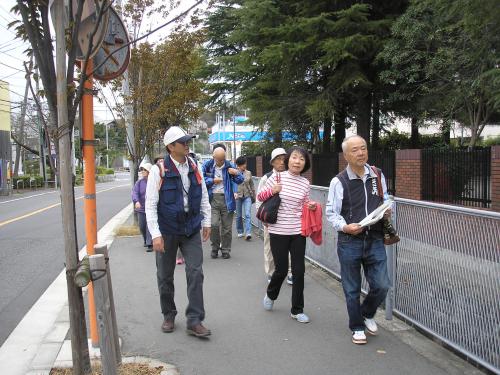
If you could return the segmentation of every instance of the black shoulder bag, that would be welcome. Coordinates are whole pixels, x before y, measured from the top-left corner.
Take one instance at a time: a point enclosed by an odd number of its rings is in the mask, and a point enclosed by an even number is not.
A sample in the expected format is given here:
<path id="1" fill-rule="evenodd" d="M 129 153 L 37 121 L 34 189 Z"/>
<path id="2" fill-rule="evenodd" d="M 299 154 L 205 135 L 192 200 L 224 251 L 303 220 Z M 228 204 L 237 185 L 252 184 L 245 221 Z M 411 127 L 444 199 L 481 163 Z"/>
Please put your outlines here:
<path id="1" fill-rule="evenodd" d="M 256 217 L 260 220 L 265 223 L 271 224 L 275 224 L 277 221 L 278 211 L 281 201 L 279 193 L 273 195 L 261 204 L 257 212 Z M 280 181 L 280 173 L 277 174 L 276 182 L 279 183 Z"/>

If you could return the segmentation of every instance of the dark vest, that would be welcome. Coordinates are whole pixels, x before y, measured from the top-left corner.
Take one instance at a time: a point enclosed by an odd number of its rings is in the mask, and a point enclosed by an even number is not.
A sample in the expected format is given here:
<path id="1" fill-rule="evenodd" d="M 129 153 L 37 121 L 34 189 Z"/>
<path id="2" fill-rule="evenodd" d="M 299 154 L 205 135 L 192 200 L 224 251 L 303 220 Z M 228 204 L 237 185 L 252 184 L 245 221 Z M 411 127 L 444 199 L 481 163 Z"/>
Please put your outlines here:
<path id="1" fill-rule="evenodd" d="M 202 185 L 197 180 L 192 164 L 189 161 L 189 172 L 190 186 L 188 192 L 188 200 L 189 208 L 187 213 L 184 211 L 183 186 L 179 172 L 168 154 L 164 160 L 165 174 L 159 191 L 158 214 L 158 222 L 160 230 L 163 235 L 169 235 L 169 234 L 190 236 L 200 231 L 202 216 L 200 211 L 202 194 Z"/>
<path id="2" fill-rule="evenodd" d="M 344 191 L 343 196 L 341 212 L 341 215 L 345 220 L 347 224 L 358 223 L 379 206 L 383 202 L 383 198 L 378 195 L 377 177 L 368 177 L 365 183 L 360 179 L 358 178 L 350 180 L 346 169 L 338 174 L 337 177 L 341 183 Z M 368 227 L 368 232 L 382 235 L 383 232 L 382 221 Z"/>

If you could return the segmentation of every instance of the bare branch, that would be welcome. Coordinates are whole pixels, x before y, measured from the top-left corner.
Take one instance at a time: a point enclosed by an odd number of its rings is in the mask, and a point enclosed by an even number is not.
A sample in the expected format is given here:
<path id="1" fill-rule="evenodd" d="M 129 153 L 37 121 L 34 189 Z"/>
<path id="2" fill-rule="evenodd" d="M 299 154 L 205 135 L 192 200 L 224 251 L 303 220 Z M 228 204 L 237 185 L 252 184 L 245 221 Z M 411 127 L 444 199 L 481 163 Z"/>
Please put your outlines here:
<path id="1" fill-rule="evenodd" d="M 19 146 L 36 155 L 39 155 L 39 151 L 36 150 L 23 143 L 19 140 L 16 137 L 14 133 L 15 132 L 11 132 L 11 137 L 15 143 Z"/>

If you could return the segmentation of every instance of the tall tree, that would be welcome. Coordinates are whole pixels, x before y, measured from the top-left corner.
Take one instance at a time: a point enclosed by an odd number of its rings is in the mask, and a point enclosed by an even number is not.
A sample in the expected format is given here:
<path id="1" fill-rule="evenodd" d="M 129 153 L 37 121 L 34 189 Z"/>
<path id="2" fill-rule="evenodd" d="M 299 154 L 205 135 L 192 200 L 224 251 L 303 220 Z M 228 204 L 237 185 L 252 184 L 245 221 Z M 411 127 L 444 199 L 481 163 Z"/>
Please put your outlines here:
<path id="1" fill-rule="evenodd" d="M 381 56 L 391 64 L 389 70 L 384 73 L 384 79 L 388 82 L 396 83 L 396 97 L 411 104 L 413 101 L 415 113 L 431 112 L 433 119 L 447 123 L 452 119 L 470 128 L 471 132 L 470 147 L 474 146 L 484 127 L 500 109 L 498 98 L 500 91 L 500 58 L 498 52 L 500 48 L 500 25 L 498 21 L 499 7 L 497 0 L 487 0 L 479 4 L 471 0 L 424 0 L 412 2 L 407 11 L 393 26 L 393 37 L 387 45 Z"/>
<path id="2" fill-rule="evenodd" d="M 124 99 L 133 104 L 133 121 L 135 137 L 135 164 L 138 165 L 146 155 L 151 155 L 159 133 L 163 134 L 169 127 L 174 125 L 185 126 L 200 117 L 204 110 L 203 105 L 205 98 L 203 90 L 203 83 L 199 76 L 199 71 L 203 65 L 203 59 L 200 51 L 204 36 L 201 31 L 190 32 L 186 30 L 180 30 L 171 34 L 166 41 L 154 47 L 148 43 L 139 44 L 133 51 L 129 71 L 131 96 Z"/>

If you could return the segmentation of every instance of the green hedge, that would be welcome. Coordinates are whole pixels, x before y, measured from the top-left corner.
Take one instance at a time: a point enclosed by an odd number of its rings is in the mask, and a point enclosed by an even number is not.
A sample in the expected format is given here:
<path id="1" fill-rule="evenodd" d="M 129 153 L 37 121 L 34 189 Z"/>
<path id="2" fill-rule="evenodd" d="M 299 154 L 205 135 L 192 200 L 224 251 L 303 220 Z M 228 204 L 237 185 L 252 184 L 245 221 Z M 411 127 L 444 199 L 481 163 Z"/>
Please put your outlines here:
<path id="1" fill-rule="evenodd" d="M 30 188 L 30 180 L 34 179 L 35 180 L 35 184 L 32 183 L 32 186 L 41 187 L 43 186 L 43 177 L 39 175 L 25 175 L 23 176 L 13 177 L 12 181 L 13 183 L 13 188 L 17 190 L 17 185 L 18 181 L 24 181 L 24 188 Z M 22 188 L 23 184 L 19 182 L 19 188 Z"/>
<path id="2" fill-rule="evenodd" d="M 101 166 L 98 166 L 96 169 L 96 174 L 101 175 L 106 175 L 104 174 L 110 175 L 114 174 L 114 170 L 110 168 L 106 168 Z"/>

